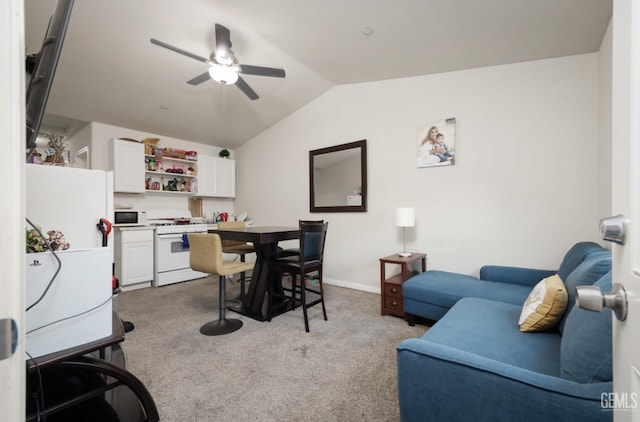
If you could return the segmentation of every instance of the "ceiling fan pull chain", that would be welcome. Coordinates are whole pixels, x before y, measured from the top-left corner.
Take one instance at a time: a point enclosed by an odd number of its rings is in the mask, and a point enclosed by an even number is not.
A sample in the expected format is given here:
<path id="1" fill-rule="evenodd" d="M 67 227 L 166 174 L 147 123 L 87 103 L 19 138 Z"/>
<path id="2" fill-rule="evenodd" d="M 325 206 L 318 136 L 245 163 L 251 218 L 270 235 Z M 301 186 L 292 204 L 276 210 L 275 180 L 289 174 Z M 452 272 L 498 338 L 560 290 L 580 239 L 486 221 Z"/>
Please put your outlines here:
<path id="1" fill-rule="evenodd" d="M 225 113 L 226 111 L 226 84 L 222 84 L 222 112 Z"/>

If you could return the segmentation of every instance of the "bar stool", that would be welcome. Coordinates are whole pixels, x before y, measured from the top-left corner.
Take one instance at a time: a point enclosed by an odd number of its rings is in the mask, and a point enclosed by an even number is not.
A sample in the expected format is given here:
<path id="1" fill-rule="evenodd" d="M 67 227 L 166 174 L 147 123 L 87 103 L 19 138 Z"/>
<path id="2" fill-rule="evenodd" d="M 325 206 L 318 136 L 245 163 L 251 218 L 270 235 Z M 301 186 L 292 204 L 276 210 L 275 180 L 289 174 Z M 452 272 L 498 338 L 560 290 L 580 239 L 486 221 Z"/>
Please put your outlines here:
<path id="1" fill-rule="evenodd" d="M 282 249 L 278 251 L 278 258 L 291 257 L 291 256 L 298 257 L 300 256 L 300 250 L 299 246 L 294 248 L 290 248 Z M 303 224 L 323 224 L 325 220 L 299 220 L 299 227 L 301 228 Z M 317 272 L 311 272 L 305 276 L 305 279 L 310 280 L 318 276 Z M 290 290 L 293 292 L 294 286 L 290 289 L 286 287 L 282 288 L 286 291 Z M 296 296 L 293 294 L 292 292 L 292 296 Z"/>
<path id="2" fill-rule="evenodd" d="M 254 246 L 246 242 L 222 239 L 222 253 L 237 254 L 239 257 L 241 262 L 245 262 L 246 258 L 245 257 L 246 254 L 255 252 Z M 217 222 L 217 228 L 221 230 L 243 230 L 246 226 L 244 221 L 229 221 L 225 222 Z M 244 271 L 240 273 L 240 295 L 236 298 L 229 300 L 238 300 L 242 302 L 244 300 L 245 294 L 246 273 Z"/>
<path id="3" fill-rule="evenodd" d="M 190 266 L 193 270 L 207 273 L 219 276 L 219 319 L 207 323 L 200 328 L 200 333 L 206 335 L 221 335 L 230 333 L 237 330 L 242 327 L 243 321 L 236 319 L 227 319 L 225 315 L 226 305 L 226 276 L 247 271 L 253 269 L 253 263 L 247 263 L 231 261 L 224 261 L 222 258 L 222 246 L 220 236 L 216 234 L 198 233 L 187 233 L 190 247 Z"/>
<path id="4" fill-rule="evenodd" d="M 278 258 L 292 256 L 299 256 L 300 254 L 300 249 L 299 247 L 297 248 L 291 248 L 283 249 L 278 252 Z M 303 223 L 304 224 L 323 224 L 325 220 L 299 220 L 299 227 L 301 227 Z"/>
<path id="5" fill-rule="evenodd" d="M 287 273 L 291 275 L 292 281 L 292 295 L 291 300 L 292 304 L 291 309 L 295 309 L 296 296 L 298 288 L 298 276 L 299 274 L 300 302 L 303 309 L 303 313 L 305 326 L 305 331 L 309 332 L 308 314 L 307 309 L 317 304 L 321 304 L 325 322 L 327 319 L 327 315 L 324 301 L 323 288 L 323 258 L 324 248 L 328 223 L 319 224 L 317 223 L 300 223 L 300 252 L 298 256 L 293 255 L 277 259 L 269 264 L 272 270 L 279 273 Z M 318 279 L 319 289 L 314 289 L 306 288 L 305 276 L 309 273 L 318 271 Z M 320 297 L 310 302 L 306 301 L 306 292 L 312 292 Z M 269 312 L 270 314 L 273 300 L 273 292 L 269 291 Z"/>

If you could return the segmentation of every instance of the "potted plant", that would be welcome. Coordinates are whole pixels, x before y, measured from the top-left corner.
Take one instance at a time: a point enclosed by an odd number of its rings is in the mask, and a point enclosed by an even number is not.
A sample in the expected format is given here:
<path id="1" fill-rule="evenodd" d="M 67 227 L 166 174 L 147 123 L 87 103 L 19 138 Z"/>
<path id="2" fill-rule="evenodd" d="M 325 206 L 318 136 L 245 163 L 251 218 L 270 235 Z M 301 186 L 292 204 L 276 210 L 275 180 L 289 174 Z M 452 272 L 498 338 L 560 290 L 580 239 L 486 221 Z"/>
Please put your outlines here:
<path id="1" fill-rule="evenodd" d="M 219 153 L 219 156 L 226 159 L 229 158 L 230 154 L 229 150 L 225 148 L 226 149 L 222 149 Z"/>

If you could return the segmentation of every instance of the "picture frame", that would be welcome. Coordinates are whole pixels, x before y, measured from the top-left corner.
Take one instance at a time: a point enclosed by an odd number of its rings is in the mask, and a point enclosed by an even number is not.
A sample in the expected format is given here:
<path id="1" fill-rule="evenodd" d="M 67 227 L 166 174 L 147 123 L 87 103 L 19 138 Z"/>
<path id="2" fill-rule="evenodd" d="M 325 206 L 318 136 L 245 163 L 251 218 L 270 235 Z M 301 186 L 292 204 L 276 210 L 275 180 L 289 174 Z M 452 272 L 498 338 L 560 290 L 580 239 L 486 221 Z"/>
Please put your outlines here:
<path id="1" fill-rule="evenodd" d="M 444 120 L 422 125 L 418 128 L 417 139 L 417 168 L 433 167 L 452 166 L 456 164 L 456 118 L 449 118 Z"/>

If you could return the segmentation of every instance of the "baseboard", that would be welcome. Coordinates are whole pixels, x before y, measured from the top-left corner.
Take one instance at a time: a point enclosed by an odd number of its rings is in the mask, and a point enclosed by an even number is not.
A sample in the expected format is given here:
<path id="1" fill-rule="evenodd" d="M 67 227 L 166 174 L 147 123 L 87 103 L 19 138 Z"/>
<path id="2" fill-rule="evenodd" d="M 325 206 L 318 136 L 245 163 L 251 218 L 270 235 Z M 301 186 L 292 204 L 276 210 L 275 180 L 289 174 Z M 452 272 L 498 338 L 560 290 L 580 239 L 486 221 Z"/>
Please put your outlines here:
<path id="1" fill-rule="evenodd" d="M 375 287 L 367 285 L 329 278 L 325 277 L 323 281 L 325 284 L 334 285 L 340 287 L 350 288 L 351 289 L 364 291 L 377 294 L 381 294 L 380 287 Z"/>

